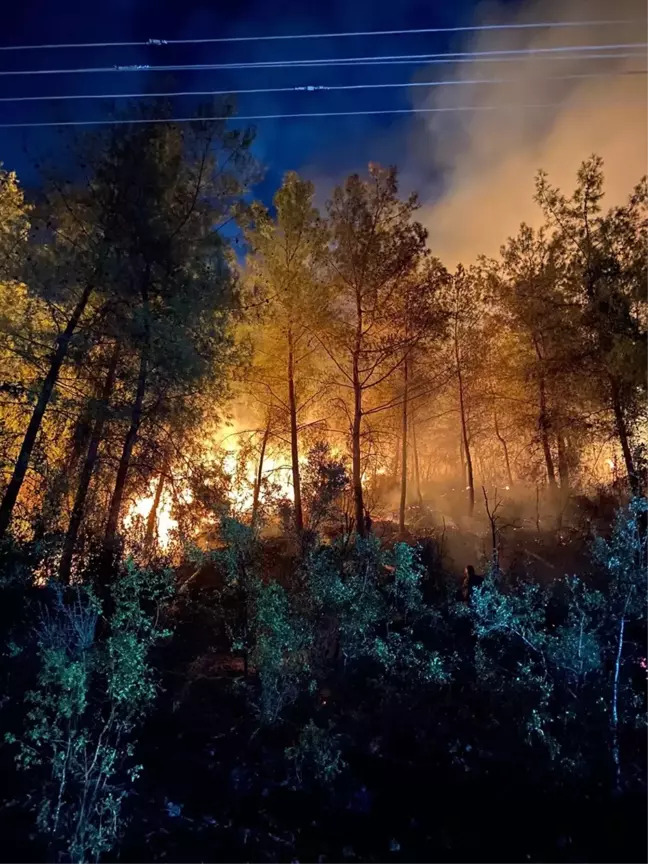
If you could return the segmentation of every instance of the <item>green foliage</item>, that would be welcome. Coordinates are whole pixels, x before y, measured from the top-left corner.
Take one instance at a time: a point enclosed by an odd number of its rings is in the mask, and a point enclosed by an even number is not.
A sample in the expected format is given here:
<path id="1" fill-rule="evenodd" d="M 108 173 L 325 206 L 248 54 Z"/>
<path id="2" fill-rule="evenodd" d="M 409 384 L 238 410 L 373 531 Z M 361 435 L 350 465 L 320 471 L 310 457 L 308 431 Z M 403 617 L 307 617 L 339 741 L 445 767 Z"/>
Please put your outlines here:
<path id="1" fill-rule="evenodd" d="M 388 587 L 388 593 L 395 607 L 405 618 L 420 613 L 423 602 L 423 597 L 421 587 L 421 582 L 424 576 L 424 570 L 420 562 L 417 551 L 406 543 L 397 543 L 393 551 L 394 571 L 394 580 Z"/>
<path id="2" fill-rule="evenodd" d="M 646 577 L 647 557 L 645 519 L 648 512 L 648 498 L 634 497 L 626 508 L 618 510 L 612 534 L 609 541 L 597 536 L 593 546 L 593 559 L 604 568 L 609 577 L 609 594 L 615 605 L 617 613 L 621 611 L 624 616 L 636 617 L 645 615 L 646 605 Z"/>
<path id="3" fill-rule="evenodd" d="M 305 688 L 310 675 L 310 662 L 309 651 L 313 638 L 306 621 L 296 611 L 294 600 L 283 587 L 275 583 L 267 584 L 258 583 L 255 587 L 251 628 L 254 645 L 250 658 L 259 675 L 260 693 L 257 707 L 261 721 L 265 723 L 276 722 L 286 706 L 294 701 Z"/>
<path id="4" fill-rule="evenodd" d="M 369 660 L 378 671 L 379 680 L 395 677 L 421 683 L 445 683 L 448 679 L 448 671 L 439 654 L 428 649 L 415 631 L 416 625 L 428 615 L 420 587 L 423 574 L 417 551 L 405 544 L 397 544 L 392 553 L 385 553 L 376 536 L 358 537 L 350 549 L 341 541 L 311 548 L 301 566 L 300 577 L 289 590 L 276 583 L 266 583 L 261 579 L 258 543 L 253 530 L 231 519 L 223 523 L 223 535 L 229 546 L 217 553 L 225 566 L 230 586 L 241 585 L 245 611 L 243 627 L 231 628 L 233 650 L 246 650 L 251 665 L 258 674 L 259 692 L 253 699 L 262 723 L 274 723 L 280 719 L 283 711 L 311 686 L 315 688 L 333 672 L 338 658 L 347 669 Z M 331 653 L 332 639 L 339 649 Z"/>
<path id="5" fill-rule="evenodd" d="M 645 620 L 646 599 L 646 535 L 641 521 L 647 508 L 645 499 L 633 499 L 626 509 L 619 510 L 610 540 L 595 539 L 592 555 L 608 577 L 604 590 L 597 590 L 578 577 L 566 577 L 546 587 L 522 582 L 508 587 L 492 574 L 473 593 L 469 607 L 456 610 L 470 618 L 477 641 L 474 656 L 476 684 L 494 694 L 501 708 L 505 705 L 526 727 L 529 741 L 542 741 L 552 758 L 561 753 L 564 767 L 583 763 L 589 728 L 610 726 L 613 758 L 620 775 L 618 729 L 621 724 L 632 727 L 645 719 L 645 698 L 634 692 L 625 662 L 625 626 L 631 620 Z"/>
<path id="6" fill-rule="evenodd" d="M 317 530 L 321 524 L 334 514 L 336 503 L 343 491 L 348 487 L 349 479 L 344 461 L 334 458 L 331 453 L 330 445 L 326 442 L 316 442 L 309 452 L 307 461 L 302 471 L 302 495 L 307 514 L 307 525 L 310 530 Z"/>
<path id="7" fill-rule="evenodd" d="M 301 730 L 297 744 L 285 750 L 285 755 L 293 764 L 298 783 L 302 783 L 305 775 L 311 775 L 318 783 L 329 784 L 344 770 L 345 765 L 339 744 L 340 738 L 331 731 L 331 727 L 323 729 L 315 724 L 312 719 Z"/>
<path id="8" fill-rule="evenodd" d="M 170 633 L 159 625 L 160 612 L 171 593 L 171 574 L 141 570 L 128 560 L 113 587 L 114 612 L 106 620 L 100 602 L 89 585 L 66 590 L 56 584 L 52 586 L 54 602 L 44 609 L 37 632 L 38 675 L 35 688 L 27 694 L 28 709 L 24 733 L 18 743 L 17 763 L 22 769 L 35 770 L 41 786 L 38 826 L 64 858 L 77 862 L 96 860 L 114 846 L 122 827 L 121 806 L 141 768 L 131 760 L 134 754 L 133 731 L 155 699 L 157 688 L 149 657 L 151 648 Z"/>
<path id="9" fill-rule="evenodd" d="M 601 618 L 605 613 L 606 597 L 600 592 L 587 587 L 583 581 L 574 575 L 561 580 L 567 595 L 562 599 L 566 606 L 565 622 L 556 628 L 548 645 L 548 657 L 558 673 L 561 669 L 570 687 L 579 690 L 589 675 L 600 671 L 602 667 L 602 647 L 599 632 Z"/>
<path id="10" fill-rule="evenodd" d="M 220 534 L 223 545 L 214 555 L 215 560 L 219 561 L 224 565 L 226 578 L 229 586 L 245 588 L 257 580 L 260 568 L 261 547 L 256 534 L 254 526 L 247 525 L 229 516 L 221 518 L 220 527 Z"/>

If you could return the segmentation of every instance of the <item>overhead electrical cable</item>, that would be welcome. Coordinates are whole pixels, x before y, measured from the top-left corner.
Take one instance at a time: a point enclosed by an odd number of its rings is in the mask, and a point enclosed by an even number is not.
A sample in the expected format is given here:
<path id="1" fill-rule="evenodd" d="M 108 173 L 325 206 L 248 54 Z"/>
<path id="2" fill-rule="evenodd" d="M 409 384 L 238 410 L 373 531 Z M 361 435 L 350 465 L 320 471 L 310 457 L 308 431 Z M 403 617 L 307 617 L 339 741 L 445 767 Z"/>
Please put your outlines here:
<path id="1" fill-rule="evenodd" d="M 258 115 L 240 115 L 198 116 L 171 118 L 145 118 L 86 121 L 53 121 L 17 123 L 0 123 L 0 128 L 70 127 L 75 126 L 132 125 L 164 123 L 191 123 L 217 121 L 247 121 L 321 118 L 357 116 L 420 114 L 469 111 L 473 112 L 494 111 L 510 111 L 559 107 L 568 103 L 562 101 L 547 103 L 526 103 L 497 106 L 466 106 L 396 109 L 362 110 L 300 113 L 285 113 Z"/>
<path id="2" fill-rule="evenodd" d="M 634 59 L 645 60 L 645 52 L 641 51 L 634 52 L 574 55 L 535 56 L 532 62 L 540 62 L 577 61 L 582 62 L 596 60 Z M 439 64 L 444 65 L 470 63 L 479 63 L 492 62 L 496 63 L 509 62 L 522 62 L 525 58 L 515 57 L 481 57 L 477 60 L 469 58 L 439 59 L 432 59 L 424 61 L 427 65 Z M 366 66 L 411 65 L 421 61 L 409 60 L 385 60 L 383 61 L 368 61 L 361 63 L 341 63 L 342 66 Z"/>
<path id="3" fill-rule="evenodd" d="M 560 28 L 634 25 L 642 22 L 632 19 L 608 19 L 606 20 L 564 21 L 500 24 L 473 25 L 450 27 L 401 29 L 377 31 L 357 31 L 334 33 L 288 34 L 257 36 L 242 36 L 189 39 L 160 39 L 152 38 L 145 41 L 77 43 L 53 43 L 34 45 L 14 45 L 0 46 L 0 51 L 14 51 L 37 50 L 107 48 L 205 44 L 253 42 L 268 41 L 288 41 L 313 39 L 436 34 L 468 32 L 511 31 Z"/>
<path id="4" fill-rule="evenodd" d="M 520 82 L 519 78 L 509 77 L 507 78 L 491 78 L 383 83 L 374 83 L 331 85 L 305 85 L 240 89 L 155 92 L 77 94 L 0 97 L 0 103 L 51 101 L 89 100 L 102 99 L 110 100 L 121 99 L 230 96 L 301 92 L 348 91 L 368 89 L 404 89 L 409 88 L 457 86 L 515 84 Z M 524 80 L 553 81 L 640 76 L 648 74 L 648 69 L 609 72 L 577 73 L 562 75 L 532 76 Z"/>
<path id="5" fill-rule="evenodd" d="M 26 76 L 71 74 L 152 72 L 157 71 L 189 71 L 285 68 L 307 68 L 370 64 L 386 62 L 404 62 L 421 63 L 434 62 L 440 59 L 446 62 L 456 62 L 468 57 L 472 62 L 486 58 L 493 58 L 559 55 L 573 51 L 577 59 L 589 57 L 587 52 L 602 51 L 614 51 L 647 48 L 648 44 L 635 42 L 603 45 L 565 46 L 525 49 L 510 49 L 502 50 L 378 56 L 278 61 L 260 61 L 236 63 L 162 65 L 137 64 L 65 69 L 33 70 L 0 70 L 0 76 Z"/>

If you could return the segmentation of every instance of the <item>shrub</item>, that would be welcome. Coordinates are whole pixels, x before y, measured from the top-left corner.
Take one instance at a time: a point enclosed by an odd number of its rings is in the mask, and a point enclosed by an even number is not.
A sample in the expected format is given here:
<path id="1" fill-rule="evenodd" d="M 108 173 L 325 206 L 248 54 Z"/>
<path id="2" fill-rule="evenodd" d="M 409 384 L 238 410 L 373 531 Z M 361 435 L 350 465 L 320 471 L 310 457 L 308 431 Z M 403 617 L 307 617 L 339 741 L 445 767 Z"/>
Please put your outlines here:
<path id="1" fill-rule="evenodd" d="M 552 758 L 561 753 L 564 766 L 584 765 L 589 744 L 599 748 L 607 735 L 612 756 L 616 786 L 621 785 L 620 727 L 632 728 L 645 721 L 645 693 L 636 692 L 624 666 L 627 643 L 626 628 L 630 623 L 646 621 L 646 535 L 641 522 L 648 508 L 645 499 L 634 499 L 624 510 L 619 510 L 610 539 L 596 538 L 592 548 L 594 561 L 602 568 L 605 579 L 604 590 L 596 590 L 577 577 L 567 577 L 546 588 L 529 582 L 507 586 L 493 573 L 473 593 L 469 607 L 458 605 L 457 612 L 470 618 L 476 640 L 474 659 L 477 686 L 494 694 L 499 701 L 498 711 L 506 710 L 523 721 L 529 741 L 542 741 Z M 550 622 L 547 612 L 552 608 L 557 621 Z M 590 730 L 593 736 L 591 743 L 586 739 Z"/>
<path id="2" fill-rule="evenodd" d="M 20 768 L 38 771 L 41 798 L 36 822 L 61 857 L 77 862 L 96 860 L 116 844 L 122 825 L 121 807 L 130 783 L 135 780 L 141 768 L 133 763 L 134 745 L 131 733 L 155 699 L 157 689 L 148 654 L 155 643 L 169 633 L 159 625 L 160 610 L 171 591 L 170 573 L 141 570 L 128 560 L 112 588 L 114 608 L 109 620 L 104 617 L 100 602 L 89 585 L 66 589 L 53 584 L 53 604 L 44 608 L 36 635 L 39 668 L 35 688 L 27 694 L 28 710 L 24 733 L 18 742 L 9 734 L 8 739 L 18 744 L 17 761 Z"/>
<path id="3" fill-rule="evenodd" d="M 343 541 L 309 547 L 292 585 L 287 589 L 276 583 L 265 584 L 260 576 L 260 556 L 254 530 L 229 519 L 222 532 L 228 546 L 218 553 L 228 575 L 230 590 L 240 590 L 244 609 L 243 622 L 231 628 L 232 650 L 243 650 L 258 675 L 258 693 L 252 698 L 262 723 L 275 723 L 300 694 L 314 688 L 333 672 L 339 661 L 348 672 L 359 663 L 370 661 L 381 676 L 409 677 L 412 682 L 441 683 L 447 680 L 447 672 L 438 653 L 429 651 L 415 633 L 415 625 L 430 613 L 423 601 L 421 583 L 424 573 L 417 551 L 404 544 L 397 544 L 392 553 L 386 553 L 375 536 L 359 538 L 350 546 Z M 337 644 L 337 650 L 331 651 L 332 638 Z"/>
<path id="4" fill-rule="evenodd" d="M 302 499 L 306 509 L 308 528 L 312 531 L 317 531 L 325 521 L 330 519 L 336 514 L 336 506 L 342 494 L 349 484 L 349 479 L 344 462 L 332 456 L 330 445 L 326 442 L 319 441 L 315 443 L 308 453 L 307 461 L 302 472 Z"/>
<path id="5" fill-rule="evenodd" d="M 330 784 L 344 769 L 345 765 L 339 744 L 339 737 L 332 732 L 331 727 L 323 729 L 310 720 L 301 731 L 296 745 L 285 750 L 286 758 L 293 764 L 298 783 L 302 783 L 305 776 L 310 775 L 317 783 Z"/>

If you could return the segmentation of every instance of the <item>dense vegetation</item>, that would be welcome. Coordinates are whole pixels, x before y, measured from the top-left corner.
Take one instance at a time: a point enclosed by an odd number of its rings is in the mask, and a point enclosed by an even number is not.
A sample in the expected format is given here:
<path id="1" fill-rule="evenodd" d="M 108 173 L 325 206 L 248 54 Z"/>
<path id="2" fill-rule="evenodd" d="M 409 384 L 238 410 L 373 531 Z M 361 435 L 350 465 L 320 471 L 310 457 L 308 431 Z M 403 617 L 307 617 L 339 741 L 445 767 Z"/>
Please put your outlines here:
<path id="1" fill-rule="evenodd" d="M 367 177 L 351 176 L 332 192 L 324 215 L 316 209 L 314 185 L 288 173 L 269 211 L 249 194 L 260 173 L 250 154 L 251 133 L 198 117 L 191 123 L 125 124 L 75 142 L 66 179 L 47 168 L 37 197 L 27 202 L 15 175 L 0 170 L 0 475 L 2 798 L 0 817 L 8 860 L 159 860 L 644 860 L 646 794 L 646 255 L 648 191 L 643 179 L 623 204 L 603 210 L 604 167 L 594 155 L 582 163 L 572 194 L 563 194 L 540 172 L 535 190 L 543 227 L 521 226 L 494 261 L 481 257 L 450 272 L 428 247 L 415 196 L 400 196 L 396 170 L 370 165 Z"/>

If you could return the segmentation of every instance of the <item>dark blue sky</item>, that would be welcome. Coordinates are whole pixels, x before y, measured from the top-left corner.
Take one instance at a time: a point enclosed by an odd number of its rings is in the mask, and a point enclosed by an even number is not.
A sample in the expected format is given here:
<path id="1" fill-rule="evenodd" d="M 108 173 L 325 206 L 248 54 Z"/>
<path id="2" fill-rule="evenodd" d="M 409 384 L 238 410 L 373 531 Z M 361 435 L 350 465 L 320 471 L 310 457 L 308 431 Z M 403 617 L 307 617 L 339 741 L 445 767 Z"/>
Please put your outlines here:
<path id="1" fill-rule="evenodd" d="M 469 0 L 331 0 L 310 4 L 303 0 L 248 0 L 240 3 L 201 0 L 106 0 L 99 2 L 29 0 L 9 4 L 3 11 L 2 45 L 194 38 L 459 26 L 473 23 L 475 4 Z M 443 34 L 181 46 L 0 52 L 0 70 L 53 69 L 139 64 L 214 63 L 434 52 L 454 49 L 460 39 Z M 398 164 L 414 121 L 409 117 L 384 116 L 259 122 L 255 152 L 266 168 L 266 176 L 256 193 L 268 200 L 286 170 L 298 169 L 328 185 L 351 171 L 364 168 L 369 160 Z M 237 89 L 261 87 L 410 81 L 416 70 L 415 66 L 398 65 L 349 68 L 192 71 L 173 73 L 130 73 L 0 76 L 0 96 L 140 92 L 156 90 Z M 271 94 L 238 97 L 239 114 L 250 114 L 410 107 L 411 98 L 407 89 Z M 30 154 L 48 151 L 56 157 L 58 136 L 50 129 L 0 131 L 0 160 L 9 168 L 17 170 L 25 186 L 37 182 Z M 97 119 L 108 109 L 98 101 L 0 103 L 0 122 Z M 192 109 L 190 100 L 178 100 L 178 113 Z"/>

